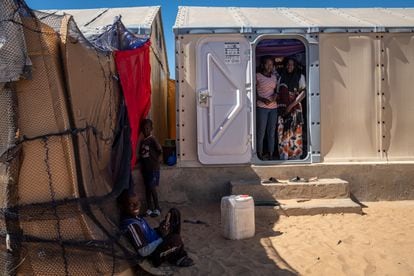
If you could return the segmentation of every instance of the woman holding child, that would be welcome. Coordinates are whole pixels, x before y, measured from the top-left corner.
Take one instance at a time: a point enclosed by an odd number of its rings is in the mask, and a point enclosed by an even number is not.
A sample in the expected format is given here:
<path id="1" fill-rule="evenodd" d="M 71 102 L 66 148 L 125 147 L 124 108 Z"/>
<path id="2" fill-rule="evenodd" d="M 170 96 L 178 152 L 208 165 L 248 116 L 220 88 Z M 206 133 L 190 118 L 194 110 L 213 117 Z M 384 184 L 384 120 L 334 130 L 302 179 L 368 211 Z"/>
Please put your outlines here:
<path id="1" fill-rule="evenodd" d="M 304 121 L 301 102 L 304 98 L 306 93 L 306 84 L 305 77 L 297 70 L 296 61 L 290 58 L 287 62 L 286 67 L 281 76 L 278 96 L 279 110 L 278 128 L 279 150 L 279 158 L 282 160 L 291 160 L 300 159 L 303 153 L 303 139 L 302 134 Z"/>

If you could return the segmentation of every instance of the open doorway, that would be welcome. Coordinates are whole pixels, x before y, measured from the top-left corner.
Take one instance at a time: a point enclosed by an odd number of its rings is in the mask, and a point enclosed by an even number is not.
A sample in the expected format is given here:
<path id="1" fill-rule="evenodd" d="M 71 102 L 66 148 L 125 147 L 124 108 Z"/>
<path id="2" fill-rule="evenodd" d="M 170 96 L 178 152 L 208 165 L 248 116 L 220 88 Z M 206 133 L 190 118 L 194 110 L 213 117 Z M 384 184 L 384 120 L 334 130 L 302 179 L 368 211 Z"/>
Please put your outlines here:
<path id="1" fill-rule="evenodd" d="M 256 148 L 257 157 L 261 160 L 266 161 L 302 160 L 307 158 L 308 152 L 308 122 L 306 89 L 307 79 L 306 48 L 303 42 L 298 39 L 279 39 L 263 39 L 257 44 L 255 53 L 256 61 Z"/>

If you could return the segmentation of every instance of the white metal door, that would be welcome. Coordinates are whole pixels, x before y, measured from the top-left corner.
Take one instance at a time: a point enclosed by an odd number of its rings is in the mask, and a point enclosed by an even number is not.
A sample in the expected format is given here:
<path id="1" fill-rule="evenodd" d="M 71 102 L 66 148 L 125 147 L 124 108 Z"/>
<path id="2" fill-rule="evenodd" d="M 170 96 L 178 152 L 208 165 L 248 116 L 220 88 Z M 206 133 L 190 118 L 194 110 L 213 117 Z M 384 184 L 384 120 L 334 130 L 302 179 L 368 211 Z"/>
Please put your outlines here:
<path id="1" fill-rule="evenodd" d="M 250 44 L 244 37 L 208 37 L 199 42 L 197 49 L 197 85 L 196 89 L 197 95 L 197 121 L 198 153 L 199 161 L 204 164 L 239 164 L 251 162 L 251 153 L 251 106 L 250 59 Z"/>

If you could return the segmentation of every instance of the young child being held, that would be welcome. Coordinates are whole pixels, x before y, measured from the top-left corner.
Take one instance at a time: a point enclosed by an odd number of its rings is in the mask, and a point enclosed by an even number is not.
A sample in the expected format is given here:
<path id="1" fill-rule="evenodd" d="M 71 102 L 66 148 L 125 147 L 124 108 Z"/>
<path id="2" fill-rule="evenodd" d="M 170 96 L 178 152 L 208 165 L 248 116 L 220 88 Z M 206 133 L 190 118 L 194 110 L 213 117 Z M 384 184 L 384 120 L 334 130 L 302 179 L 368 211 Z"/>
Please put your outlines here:
<path id="1" fill-rule="evenodd" d="M 152 136 L 153 124 L 150 119 L 143 119 L 141 126 L 142 132 L 144 137 L 141 143 L 139 154 L 140 152 L 139 160 L 141 164 L 141 169 L 144 181 L 146 192 L 146 196 L 147 208 L 146 214 L 150 216 L 160 216 L 160 207 L 159 207 L 157 191 L 156 189 L 159 184 L 160 176 L 160 164 L 162 156 L 162 148 L 155 137 Z"/>

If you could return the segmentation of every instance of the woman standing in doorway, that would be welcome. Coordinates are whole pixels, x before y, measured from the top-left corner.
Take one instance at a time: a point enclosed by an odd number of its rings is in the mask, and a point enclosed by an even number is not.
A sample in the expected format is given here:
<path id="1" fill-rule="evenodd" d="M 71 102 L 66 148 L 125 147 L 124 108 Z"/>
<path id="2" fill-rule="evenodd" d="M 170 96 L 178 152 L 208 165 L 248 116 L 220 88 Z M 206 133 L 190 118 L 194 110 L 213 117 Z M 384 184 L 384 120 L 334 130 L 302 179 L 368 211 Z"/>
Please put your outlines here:
<path id="1" fill-rule="evenodd" d="M 259 70 L 256 74 L 256 101 L 257 105 L 256 112 L 256 126 L 257 152 L 258 158 L 264 160 L 263 146 L 264 140 L 266 135 L 267 147 L 269 155 L 269 160 L 274 158 L 275 143 L 277 119 L 277 107 L 276 96 L 277 78 L 275 74 L 273 74 L 274 64 L 273 58 L 269 56 L 261 57 Z"/>
<path id="2" fill-rule="evenodd" d="M 301 102 L 304 98 L 306 86 L 305 77 L 297 70 L 296 61 L 289 57 L 284 71 L 281 75 L 279 91 L 279 110 L 280 114 L 278 122 L 279 156 L 281 160 L 291 160 L 300 159 L 303 153 L 303 145 L 302 128 L 304 121 Z"/>

